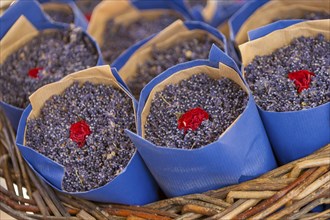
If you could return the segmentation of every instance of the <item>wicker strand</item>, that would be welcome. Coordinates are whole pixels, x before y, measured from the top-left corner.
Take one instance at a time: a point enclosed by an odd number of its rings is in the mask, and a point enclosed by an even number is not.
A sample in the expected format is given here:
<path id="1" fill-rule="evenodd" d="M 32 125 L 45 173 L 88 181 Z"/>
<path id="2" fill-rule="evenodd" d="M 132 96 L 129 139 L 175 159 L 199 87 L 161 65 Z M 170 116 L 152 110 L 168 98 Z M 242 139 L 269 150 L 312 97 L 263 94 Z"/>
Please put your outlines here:
<path id="1" fill-rule="evenodd" d="M 16 155 L 15 148 L 11 146 L 6 146 L 5 144 L 5 147 L 11 159 L 11 162 L 15 177 L 16 177 L 16 183 L 19 196 L 23 196 L 23 189 L 22 191 L 23 186 L 20 169 L 18 163 Z M 11 141 L 14 142 L 15 140 L 15 139 L 12 134 L 13 134 L 11 129 L 4 129 L 4 130 L 3 134 L 5 138 L 11 138 Z M 6 126 L 9 126 L 8 121 L 5 120 L 5 123 L 2 123 Z M 13 184 L 12 182 L 9 184 Z"/>
<path id="2" fill-rule="evenodd" d="M 289 220 L 293 220 L 298 219 L 302 216 L 309 212 L 316 207 L 323 204 L 330 204 L 330 198 L 321 198 L 316 200 L 315 201 L 310 203 L 303 208 L 302 208 L 300 212 L 294 212 L 290 215 L 287 216 L 287 219 Z M 329 195 L 327 196 L 329 197 Z"/>
<path id="3" fill-rule="evenodd" d="M 269 219 L 280 219 L 285 216 L 293 212 L 294 210 L 299 209 L 305 205 L 307 203 L 311 202 L 316 198 L 320 196 L 325 196 L 327 192 L 330 188 L 330 183 L 328 183 L 326 184 L 304 199 L 301 200 L 293 204 L 270 216 Z"/>

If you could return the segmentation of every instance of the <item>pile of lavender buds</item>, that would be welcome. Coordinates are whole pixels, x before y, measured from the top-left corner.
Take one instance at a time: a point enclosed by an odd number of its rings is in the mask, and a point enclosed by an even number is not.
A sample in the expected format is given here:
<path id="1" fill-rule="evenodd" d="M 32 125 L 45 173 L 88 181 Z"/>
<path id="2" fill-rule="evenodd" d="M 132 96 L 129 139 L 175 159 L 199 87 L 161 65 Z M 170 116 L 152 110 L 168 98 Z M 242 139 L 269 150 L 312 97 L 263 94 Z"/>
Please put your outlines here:
<path id="1" fill-rule="evenodd" d="M 65 167 L 65 176 L 63 180 L 63 189 L 69 192 L 86 191 L 105 185 L 115 177 L 124 169 L 135 152 L 133 144 L 124 132 L 124 129 L 135 131 L 135 121 L 134 112 L 131 99 L 122 91 L 111 86 L 105 85 L 97 85 L 87 82 L 82 85 L 75 82 L 60 95 L 55 95 L 48 100 L 42 108 L 40 116 L 27 122 L 26 139 L 26 145 Z M 87 136 L 85 145 L 80 147 L 70 139 L 70 125 L 81 120 L 86 121 L 90 128 L 91 134 Z"/>
<path id="2" fill-rule="evenodd" d="M 300 37 L 293 40 L 290 45 L 278 49 L 271 54 L 264 56 L 256 56 L 250 64 L 245 67 L 245 76 L 256 101 L 259 106 L 264 110 L 277 112 L 294 111 L 313 108 L 330 101 L 330 66 L 329 62 L 330 58 L 330 41 L 325 39 L 320 33 L 317 37 Z M 311 79 L 310 88 L 298 93 L 293 80 L 288 79 L 288 73 L 300 70 L 307 70 L 316 74 Z"/>
<path id="3" fill-rule="evenodd" d="M 52 82 L 60 80 L 64 76 L 71 73 L 97 65 L 98 55 L 97 50 L 88 37 L 78 28 L 67 30 L 59 30 L 43 31 L 37 36 L 13 53 L 7 57 L 3 64 L 0 64 L 0 94 L 2 101 L 21 108 L 25 108 L 29 102 L 28 97 L 35 91 L 42 86 Z M 35 68 L 43 68 L 39 71 L 37 79 L 29 76 L 29 71 Z"/>
<path id="4" fill-rule="evenodd" d="M 162 91 L 156 93 L 151 105 L 150 110 L 145 127 L 145 138 L 158 146 L 165 146 L 171 148 L 196 149 L 216 141 L 219 137 L 236 119 L 244 110 L 248 101 L 248 96 L 246 92 L 242 90 L 240 86 L 228 78 L 222 78 L 218 80 L 213 79 L 205 74 L 197 74 L 188 79 L 184 80 L 177 84 L 170 84 Z M 178 129 L 178 120 L 182 114 L 192 109 L 197 107 L 201 108 L 209 114 L 209 119 L 203 121 L 199 128 L 194 131 L 190 129 L 186 132 L 183 130 Z"/>
<path id="5" fill-rule="evenodd" d="M 185 0 L 185 2 L 188 7 L 188 8 L 201 7 L 205 7 L 207 3 L 208 0 Z"/>
<path id="6" fill-rule="evenodd" d="M 164 49 L 159 49 L 156 47 L 152 48 L 151 57 L 143 63 L 139 64 L 136 75 L 132 78 L 128 80 L 127 84 L 134 96 L 138 98 L 142 89 L 148 83 L 155 77 L 167 69 L 177 64 L 193 60 L 200 59 L 207 59 L 211 48 L 212 44 L 216 44 L 219 48 L 223 49 L 223 45 L 217 42 L 207 35 L 205 35 L 200 38 L 195 38 L 184 40 L 175 44 L 168 48 Z"/>
<path id="7" fill-rule="evenodd" d="M 297 18 L 278 18 L 274 20 L 273 21 L 273 22 L 281 20 L 292 19 L 300 19 L 313 20 L 328 19 L 330 18 L 330 14 L 325 12 L 312 12 L 305 14 L 301 17 Z"/>
<path id="8" fill-rule="evenodd" d="M 160 16 L 156 19 L 152 19 L 142 18 L 128 25 L 117 24 L 116 25 L 112 19 L 107 22 L 103 38 L 103 44 L 101 48 L 102 54 L 105 61 L 110 64 L 123 52 L 135 43 L 148 37 L 153 34 L 157 33 L 165 28 L 176 20 L 181 18 L 178 15 L 174 14 L 167 13 Z"/>
<path id="9" fill-rule="evenodd" d="M 329 19 L 330 19 L 330 14 L 325 12 L 310 12 L 312 13 L 305 14 L 302 18 L 302 19 L 311 20 Z"/>
<path id="10" fill-rule="evenodd" d="M 65 10 L 53 9 L 44 9 L 44 12 L 51 17 L 54 21 L 58 22 L 67 23 L 69 24 L 74 22 L 74 15 L 71 9 L 70 10 L 70 11 Z"/>

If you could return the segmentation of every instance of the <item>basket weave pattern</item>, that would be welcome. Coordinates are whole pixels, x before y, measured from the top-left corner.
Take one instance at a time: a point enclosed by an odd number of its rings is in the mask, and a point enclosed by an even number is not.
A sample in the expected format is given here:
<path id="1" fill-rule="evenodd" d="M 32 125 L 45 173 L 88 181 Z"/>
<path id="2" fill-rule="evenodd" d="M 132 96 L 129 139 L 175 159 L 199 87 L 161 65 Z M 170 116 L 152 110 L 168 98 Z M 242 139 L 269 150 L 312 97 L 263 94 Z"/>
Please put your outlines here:
<path id="1" fill-rule="evenodd" d="M 5 179 L 7 189 L 0 185 L 0 209 L 18 219 L 121 219 L 139 220 L 144 219 L 158 220 L 183 219 L 261 219 L 301 219 L 305 220 L 320 219 L 330 219 L 330 209 L 326 209 L 318 213 L 311 212 L 313 208 L 322 204 L 330 204 L 330 144 L 309 156 L 278 168 L 256 179 L 237 185 L 231 186 L 201 194 L 190 195 L 164 200 L 141 207 L 112 204 L 105 204 L 95 203 L 66 195 L 55 191 L 35 175 L 22 158 L 18 149 L 15 144 L 15 136 L 5 116 L 0 112 L 0 176 Z M 28 198 L 23 197 L 23 189 L 27 192 Z"/>

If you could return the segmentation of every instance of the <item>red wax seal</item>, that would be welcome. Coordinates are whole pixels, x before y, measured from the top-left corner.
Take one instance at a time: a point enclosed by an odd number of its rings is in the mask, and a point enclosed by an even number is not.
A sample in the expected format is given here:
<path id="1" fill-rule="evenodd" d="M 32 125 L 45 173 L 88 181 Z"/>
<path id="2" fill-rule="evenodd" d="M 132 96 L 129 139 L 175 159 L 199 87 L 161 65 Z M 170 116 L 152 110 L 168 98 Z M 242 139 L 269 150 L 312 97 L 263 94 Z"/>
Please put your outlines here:
<path id="1" fill-rule="evenodd" d="M 311 76 L 315 76 L 315 74 L 306 70 L 300 70 L 298 71 L 289 73 L 288 76 L 289 79 L 294 81 L 294 83 L 297 89 L 298 93 L 301 93 L 302 91 L 302 90 L 310 88 L 309 87 L 309 85 L 311 81 Z"/>
<path id="2" fill-rule="evenodd" d="M 91 134 L 91 131 L 88 124 L 83 120 L 80 121 L 71 125 L 70 130 L 70 139 L 78 144 L 79 147 L 83 147 L 85 144 L 86 140 L 86 136 L 87 136 Z"/>
<path id="3" fill-rule="evenodd" d="M 28 73 L 29 77 L 34 78 L 38 78 L 39 71 L 43 70 L 43 68 L 41 67 L 35 67 L 37 68 L 33 68 L 28 71 Z"/>
<path id="4" fill-rule="evenodd" d="M 190 129 L 192 130 L 196 130 L 201 124 L 204 120 L 208 120 L 209 118 L 209 114 L 201 108 L 197 107 L 198 108 L 194 108 L 188 111 L 182 115 L 181 116 L 178 121 L 178 129 L 182 130 L 183 128 L 185 131 L 185 132 Z"/>
<path id="5" fill-rule="evenodd" d="M 85 18 L 87 19 L 88 23 L 91 19 L 92 14 L 91 13 L 87 13 L 86 15 L 85 13 Z"/>

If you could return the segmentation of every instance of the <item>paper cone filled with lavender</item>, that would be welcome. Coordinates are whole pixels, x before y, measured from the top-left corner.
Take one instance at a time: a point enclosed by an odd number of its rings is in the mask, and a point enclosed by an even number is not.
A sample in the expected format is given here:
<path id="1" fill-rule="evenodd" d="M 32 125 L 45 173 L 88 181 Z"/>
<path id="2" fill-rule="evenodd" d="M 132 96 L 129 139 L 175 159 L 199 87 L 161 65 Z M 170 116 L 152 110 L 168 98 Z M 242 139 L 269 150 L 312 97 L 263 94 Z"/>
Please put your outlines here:
<path id="1" fill-rule="evenodd" d="M 111 64 L 123 52 L 135 43 L 157 33 L 178 19 L 185 19 L 188 15 L 181 10 L 183 10 L 170 1 L 157 2 L 149 1 L 139 1 L 131 2 L 127 0 L 121 1 L 103 1 L 95 8 L 88 30 L 91 35 L 96 39 L 100 46 L 105 62 Z M 147 3 L 149 7 L 145 7 Z"/>
<path id="2" fill-rule="evenodd" d="M 17 17 L 20 17 L 19 10 L 29 6 L 34 7 L 30 9 L 36 10 L 35 19 L 31 21 L 22 16 L 12 25 L 1 40 L 0 81 L 0 87 L 1 105 L 5 110 L 7 115 L 11 120 L 15 129 L 19 118 L 23 110 L 29 103 L 28 97 L 35 91 L 42 86 L 59 80 L 70 73 L 98 65 L 101 61 L 98 47 L 93 39 L 85 32 L 81 28 L 64 26 L 49 22 L 37 4 L 31 6 L 29 2 L 21 1 L 11 7 L 9 12 L 17 12 Z M 3 17 L 5 29 L 5 19 L 10 19 L 6 22 L 15 18 L 6 18 L 11 14 L 7 14 Z"/>
<path id="3" fill-rule="evenodd" d="M 199 59 L 207 59 L 208 57 L 209 51 L 213 44 L 217 45 L 221 50 L 226 50 L 226 42 L 224 36 L 215 29 L 205 23 L 197 22 L 187 22 L 177 21 L 154 37 L 147 41 L 143 44 L 137 45 L 131 48 L 119 58 L 114 64 L 115 67 L 119 69 L 119 73 L 130 89 L 135 97 L 138 98 L 141 91 L 151 80 L 167 69 L 177 64 Z"/>
<path id="4" fill-rule="evenodd" d="M 214 46 L 212 50 L 217 51 L 211 55 L 211 61 L 205 60 L 182 64 L 166 71 L 149 83 L 143 90 L 140 97 L 138 115 L 138 136 L 130 132 L 131 137 L 148 167 L 167 196 L 178 196 L 186 194 L 202 192 L 246 180 L 259 175 L 275 167 L 276 164 L 265 132 L 252 97 L 241 78 L 233 61 L 219 49 Z M 221 63 L 216 60 L 227 60 Z"/>
<path id="5" fill-rule="evenodd" d="M 275 153 L 281 163 L 286 163 L 308 155 L 330 142 L 330 124 L 328 123 L 330 119 L 330 75 L 329 71 L 330 45 L 330 24 L 329 20 L 319 20 L 299 23 L 284 29 L 272 32 L 264 37 L 249 42 L 240 46 L 244 67 L 244 75 L 249 85 L 260 110 L 261 115 Z"/>
<path id="6" fill-rule="evenodd" d="M 279 20 L 300 19 L 312 20 L 329 19 L 330 17 L 330 5 L 328 0 L 302 1 L 273 0 L 268 1 L 251 0 L 247 2 L 238 12 L 234 14 L 230 20 L 231 35 L 232 39 L 236 46 L 244 43 L 248 41 L 248 32 L 255 29 L 266 25 Z"/>
<path id="7" fill-rule="evenodd" d="M 72 74 L 58 82 L 42 87 L 30 97 L 31 105 L 25 111 L 21 119 L 17 140 L 18 144 L 23 156 L 42 177 L 58 190 L 92 200 L 103 202 L 112 202 L 130 204 L 143 204 L 157 199 L 156 186 L 152 178 L 128 136 L 124 133 L 124 129 L 135 131 L 136 127 L 135 118 L 135 101 L 119 81 L 119 76 L 107 66 L 96 67 Z"/>

